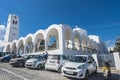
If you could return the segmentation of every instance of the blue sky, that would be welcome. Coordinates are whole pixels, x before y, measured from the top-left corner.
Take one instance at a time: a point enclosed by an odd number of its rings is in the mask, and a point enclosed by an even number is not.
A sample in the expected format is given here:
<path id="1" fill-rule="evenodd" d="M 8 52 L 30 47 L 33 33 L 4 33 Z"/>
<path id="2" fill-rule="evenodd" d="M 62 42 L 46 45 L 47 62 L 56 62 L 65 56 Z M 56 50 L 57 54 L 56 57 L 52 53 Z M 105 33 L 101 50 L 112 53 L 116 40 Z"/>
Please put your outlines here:
<path id="1" fill-rule="evenodd" d="M 45 29 L 49 26 L 53 24 L 67 24 L 71 26 L 73 29 L 77 24 L 77 26 L 87 30 L 88 34 L 94 34 L 100 36 L 101 39 L 106 42 L 110 45 L 113 44 L 113 43 L 116 38 L 120 33 L 119 31 L 120 29 L 120 0 L 0 0 L 0 25 L 6 25 L 9 13 L 16 14 L 19 16 L 20 23 L 19 28 L 19 37 L 24 36 L 25 36 L 29 33 L 34 33 L 38 30 L 41 29 Z"/>

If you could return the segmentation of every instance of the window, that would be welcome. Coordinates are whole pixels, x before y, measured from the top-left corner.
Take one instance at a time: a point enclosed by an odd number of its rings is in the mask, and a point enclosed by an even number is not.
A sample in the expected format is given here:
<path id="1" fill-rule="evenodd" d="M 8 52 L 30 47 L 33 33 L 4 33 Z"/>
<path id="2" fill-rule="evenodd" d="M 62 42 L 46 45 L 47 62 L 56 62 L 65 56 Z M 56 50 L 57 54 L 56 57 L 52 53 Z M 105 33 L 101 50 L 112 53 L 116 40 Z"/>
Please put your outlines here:
<path id="1" fill-rule="evenodd" d="M 88 62 L 89 61 L 93 62 L 95 60 L 93 58 L 89 56 L 88 58 Z"/>
<path id="2" fill-rule="evenodd" d="M 76 56 L 72 57 L 70 61 L 72 62 L 85 63 L 87 61 L 87 57 L 85 56 Z"/>
<path id="3" fill-rule="evenodd" d="M 15 24 L 17 24 L 17 21 L 15 21 Z"/>
<path id="4" fill-rule="evenodd" d="M 13 24 L 17 24 L 17 21 L 13 20 Z"/>
<path id="5" fill-rule="evenodd" d="M 13 25 L 15 21 L 13 19 Z"/>
<path id="6" fill-rule="evenodd" d="M 50 55 L 49 54 L 48 59 L 51 59 L 60 60 L 60 55 Z"/>
<path id="7" fill-rule="evenodd" d="M 93 57 L 91 57 L 91 61 L 94 61 Z"/>

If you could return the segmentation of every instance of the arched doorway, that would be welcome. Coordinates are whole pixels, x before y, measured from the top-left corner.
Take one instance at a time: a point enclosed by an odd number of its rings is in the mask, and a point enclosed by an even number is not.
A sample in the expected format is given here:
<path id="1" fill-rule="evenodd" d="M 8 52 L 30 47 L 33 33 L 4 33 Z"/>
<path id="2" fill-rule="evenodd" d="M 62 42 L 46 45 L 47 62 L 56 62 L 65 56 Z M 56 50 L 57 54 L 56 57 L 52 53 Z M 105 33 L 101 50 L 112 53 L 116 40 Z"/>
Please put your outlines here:
<path id="1" fill-rule="evenodd" d="M 20 38 L 18 41 L 18 54 L 20 55 L 24 54 L 24 38 Z"/>
<path id="2" fill-rule="evenodd" d="M 33 51 L 38 52 L 45 51 L 45 44 L 44 35 L 44 31 L 40 30 L 36 32 L 34 38 L 35 50 Z"/>
<path id="3" fill-rule="evenodd" d="M 47 46 L 46 45 L 47 49 L 48 50 L 52 50 L 59 49 L 59 39 L 58 30 L 56 28 L 52 28 L 47 32 L 47 36 L 46 40 Z"/>
<path id="4" fill-rule="evenodd" d="M 16 41 L 13 41 L 11 45 L 11 50 L 12 54 L 17 54 L 17 52 Z"/>
<path id="5" fill-rule="evenodd" d="M 71 31 L 70 27 L 65 27 L 64 34 L 65 44 L 65 48 L 68 49 L 73 49 L 73 43 L 72 36 L 73 38 L 72 33 L 72 29 Z"/>
<path id="6" fill-rule="evenodd" d="M 33 41 L 33 36 L 34 35 L 30 34 L 26 37 L 25 42 L 25 53 L 32 53 L 33 51 L 33 46 L 34 48 Z"/>
<path id="7" fill-rule="evenodd" d="M 79 50 L 81 50 L 81 37 L 78 31 L 76 30 L 72 33 L 74 33 L 74 49 Z"/>

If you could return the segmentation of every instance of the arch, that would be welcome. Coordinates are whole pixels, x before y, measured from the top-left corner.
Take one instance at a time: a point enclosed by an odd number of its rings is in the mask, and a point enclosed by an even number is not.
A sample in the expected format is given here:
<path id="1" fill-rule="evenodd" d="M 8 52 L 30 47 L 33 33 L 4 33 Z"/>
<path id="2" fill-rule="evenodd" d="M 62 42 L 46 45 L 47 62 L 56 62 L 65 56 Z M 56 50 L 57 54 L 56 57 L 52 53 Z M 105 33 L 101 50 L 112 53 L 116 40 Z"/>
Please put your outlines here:
<path id="1" fill-rule="evenodd" d="M 81 37 L 79 31 L 76 29 L 74 29 L 73 32 L 74 46 L 74 48 L 78 50 L 81 50 Z"/>
<path id="2" fill-rule="evenodd" d="M 34 48 L 34 52 L 45 51 L 45 38 L 44 40 L 45 36 L 45 32 L 42 30 L 38 30 L 34 35 L 34 43 L 35 47 Z M 44 42 L 44 44 L 40 44 L 43 43 Z"/>
<path id="3" fill-rule="evenodd" d="M 17 40 L 15 40 L 11 43 L 10 48 L 11 46 L 11 51 L 13 54 L 17 54 Z"/>
<path id="4" fill-rule="evenodd" d="M 55 25 L 52 25 L 49 27 L 48 28 L 46 31 L 46 39 L 45 37 L 46 41 L 46 49 L 49 50 L 53 50 L 61 48 L 59 46 L 61 45 L 59 44 L 60 38 L 59 39 L 60 35 L 63 35 L 61 34 L 60 33 L 61 28 L 60 25 L 53 24 Z"/>
<path id="5" fill-rule="evenodd" d="M 80 44 L 80 48 L 82 48 L 79 50 L 86 51 L 87 51 L 87 45 L 86 47 L 87 43 L 87 31 L 81 28 L 78 28 L 76 25 L 76 27 L 73 31 L 75 35 L 75 33 L 79 34 L 80 39 L 79 40 L 80 43 L 77 44 Z M 75 38 L 74 37 L 74 39 L 75 39 Z"/>
<path id="6" fill-rule="evenodd" d="M 90 44 L 91 46 L 91 41 L 89 37 L 87 35 L 87 42 L 86 40 L 87 43 L 86 44 L 87 48 L 87 52 L 91 52 L 91 48 Z"/>
<path id="7" fill-rule="evenodd" d="M 64 41 L 66 49 L 73 49 L 73 42 L 74 44 L 73 39 L 73 34 L 72 30 L 69 26 L 65 26 L 64 29 L 64 37 L 65 43 Z"/>
<path id="8" fill-rule="evenodd" d="M 5 52 L 11 52 L 10 45 L 10 43 L 8 43 L 5 48 Z"/>
<path id="9" fill-rule="evenodd" d="M 79 32 L 80 36 L 87 36 L 87 31 L 81 28 L 77 28 L 77 27 L 73 30 L 77 30 Z"/>
<path id="10" fill-rule="evenodd" d="M 86 52 L 87 48 L 87 36 L 83 35 L 82 36 L 81 44 L 82 50 L 82 51 Z"/>
<path id="11" fill-rule="evenodd" d="M 90 39 L 90 48 L 92 53 L 94 53 L 94 43 L 93 39 Z"/>
<path id="12" fill-rule="evenodd" d="M 24 44 L 25 46 L 24 42 L 25 44 L 24 40 L 25 41 L 24 37 L 21 37 L 18 41 L 18 45 L 17 43 L 18 49 L 17 47 L 18 51 L 19 56 L 20 55 L 24 54 Z"/>
<path id="13" fill-rule="evenodd" d="M 28 34 L 26 38 L 25 39 L 25 44 L 24 42 L 25 46 L 24 44 L 24 50 L 25 52 L 23 53 L 32 53 L 33 51 L 33 46 L 34 48 L 33 41 L 33 34 Z"/>

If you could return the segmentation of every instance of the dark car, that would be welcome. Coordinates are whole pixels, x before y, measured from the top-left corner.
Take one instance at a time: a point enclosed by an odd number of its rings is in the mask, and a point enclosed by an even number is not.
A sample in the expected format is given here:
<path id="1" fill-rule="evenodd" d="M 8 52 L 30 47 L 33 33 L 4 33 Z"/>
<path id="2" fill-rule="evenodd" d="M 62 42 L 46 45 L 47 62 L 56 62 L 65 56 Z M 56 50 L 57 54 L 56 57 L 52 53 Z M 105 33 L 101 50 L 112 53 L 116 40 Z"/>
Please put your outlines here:
<path id="1" fill-rule="evenodd" d="M 31 58 L 35 55 L 24 55 L 18 58 L 12 58 L 9 63 L 9 64 L 15 67 L 24 67 L 25 65 L 26 60 Z"/>
<path id="2" fill-rule="evenodd" d="M 6 54 L 5 56 L 1 57 L 0 58 L 0 62 L 9 62 L 11 58 L 11 54 Z"/>

